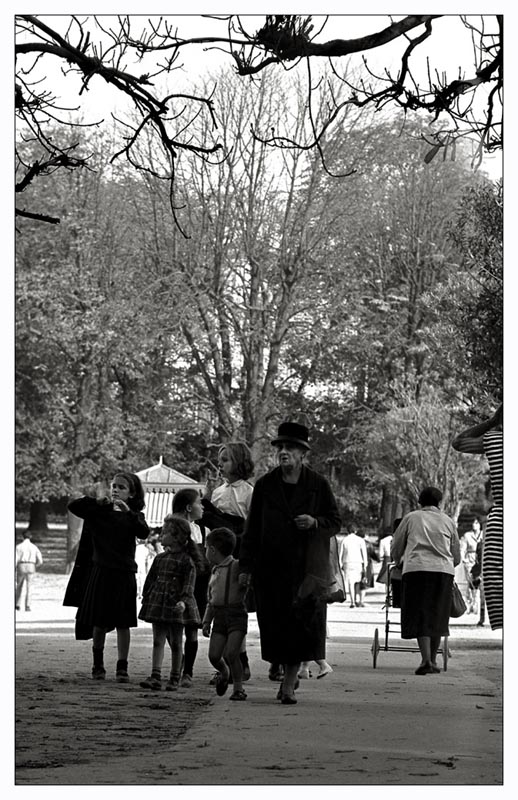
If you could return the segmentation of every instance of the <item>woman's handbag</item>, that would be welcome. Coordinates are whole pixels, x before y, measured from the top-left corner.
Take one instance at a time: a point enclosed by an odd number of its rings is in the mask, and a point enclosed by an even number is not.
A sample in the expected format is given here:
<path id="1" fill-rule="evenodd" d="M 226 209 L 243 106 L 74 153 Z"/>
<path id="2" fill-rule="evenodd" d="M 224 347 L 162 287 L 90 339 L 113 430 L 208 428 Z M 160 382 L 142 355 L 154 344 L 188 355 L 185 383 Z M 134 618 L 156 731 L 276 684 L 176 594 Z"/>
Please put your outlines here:
<path id="1" fill-rule="evenodd" d="M 367 576 L 367 572 L 365 566 L 362 566 L 362 570 L 361 577 L 359 584 L 361 590 L 365 590 L 365 589 L 369 588 L 369 582 Z"/>
<path id="2" fill-rule="evenodd" d="M 467 607 L 465 603 L 461 592 L 456 582 L 454 580 L 452 588 L 452 597 L 451 602 L 450 617 L 455 618 L 461 617 L 467 610 Z"/>

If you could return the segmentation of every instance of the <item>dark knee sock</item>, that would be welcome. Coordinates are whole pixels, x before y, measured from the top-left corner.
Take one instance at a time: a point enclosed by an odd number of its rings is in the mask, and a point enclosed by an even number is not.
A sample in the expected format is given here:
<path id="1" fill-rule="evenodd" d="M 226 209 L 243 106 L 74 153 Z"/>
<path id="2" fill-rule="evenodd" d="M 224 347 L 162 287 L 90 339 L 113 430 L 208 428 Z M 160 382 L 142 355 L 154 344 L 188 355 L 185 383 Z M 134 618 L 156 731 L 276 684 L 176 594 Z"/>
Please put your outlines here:
<path id="1" fill-rule="evenodd" d="M 127 672 L 128 668 L 128 660 L 124 659 L 119 659 L 117 662 L 116 668 L 116 672 L 122 671 L 123 672 Z"/>
<path id="2" fill-rule="evenodd" d="M 198 649 L 198 641 L 186 641 L 184 650 L 185 650 L 183 669 L 183 673 L 191 676 L 192 678 L 193 672 L 193 668 L 197 653 Z"/>
<path id="3" fill-rule="evenodd" d="M 93 657 L 93 663 L 94 667 L 104 667 L 104 663 L 103 659 L 104 653 L 104 648 L 98 648 L 92 647 Z"/>

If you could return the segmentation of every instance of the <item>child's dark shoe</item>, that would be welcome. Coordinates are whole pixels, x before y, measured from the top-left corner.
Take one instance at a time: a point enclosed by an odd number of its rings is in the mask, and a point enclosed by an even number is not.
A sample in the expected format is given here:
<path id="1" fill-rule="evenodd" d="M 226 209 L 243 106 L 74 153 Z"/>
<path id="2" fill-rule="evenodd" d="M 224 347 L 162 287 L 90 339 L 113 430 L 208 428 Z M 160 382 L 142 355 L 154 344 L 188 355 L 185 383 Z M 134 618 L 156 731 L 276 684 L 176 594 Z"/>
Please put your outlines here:
<path id="1" fill-rule="evenodd" d="M 216 681 L 216 692 L 218 696 L 223 696 L 226 692 L 228 688 L 229 682 L 229 674 L 226 675 L 220 674 L 219 675 Z"/>
<path id="2" fill-rule="evenodd" d="M 165 687 L 166 691 L 177 691 L 179 687 L 180 683 L 178 679 L 179 678 L 170 678 Z"/>
<path id="3" fill-rule="evenodd" d="M 104 667 L 98 666 L 94 666 L 92 669 L 92 678 L 96 680 L 105 680 L 106 675 L 106 671 Z"/>
<path id="4" fill-rule="evenodd" d="M 152 676 L 151 676 L 144 680 L 139 683 L 142 688 L 156 690 L 161 690 L 162 687 L 161 680 Z"/>
<path id="5" fill-rule="evenodd" d="M 243 691 L 245 690 L 236 690 L 231 694 L 229 699 L 235 701 L 245 701 L 247 698 L 247 694 Z"/>

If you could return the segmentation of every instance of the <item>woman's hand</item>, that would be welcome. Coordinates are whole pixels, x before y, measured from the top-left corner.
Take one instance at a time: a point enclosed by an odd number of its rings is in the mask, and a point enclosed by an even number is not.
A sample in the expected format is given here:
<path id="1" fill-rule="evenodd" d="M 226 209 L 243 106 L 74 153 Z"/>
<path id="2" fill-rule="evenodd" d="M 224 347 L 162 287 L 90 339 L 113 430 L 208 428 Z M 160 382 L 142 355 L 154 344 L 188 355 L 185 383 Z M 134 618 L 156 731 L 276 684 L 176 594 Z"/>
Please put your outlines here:
<path id="1" fill-rule="evenodd" d="M 308 514 L 302 514 L 295 517 L 294 520 L 297 529 L 302 530 L 308 530 L 316 527 L 317 522 L 315 518 Z"/>
<path id="2" fill-rule="evenodd" d="M 179 611 L 184 611 L 186 607 L 184 602 L 182 601 L 178 601 L 175 606 L 175 609 Z"/>
<path id="3" fill-rule="evenodd" d="M 211 637 L 210 636 L 210 633 L 211 627 L 210 623 L 207 623 L 202 625 L 202 635 L 207 638 Z"/>

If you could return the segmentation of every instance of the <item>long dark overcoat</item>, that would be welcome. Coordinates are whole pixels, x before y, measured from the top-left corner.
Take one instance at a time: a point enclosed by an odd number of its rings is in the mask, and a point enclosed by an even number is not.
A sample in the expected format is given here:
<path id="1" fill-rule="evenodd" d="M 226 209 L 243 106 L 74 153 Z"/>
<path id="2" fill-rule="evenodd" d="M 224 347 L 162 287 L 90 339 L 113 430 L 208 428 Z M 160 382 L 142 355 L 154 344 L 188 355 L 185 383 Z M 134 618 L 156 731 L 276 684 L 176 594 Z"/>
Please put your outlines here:
<path id="1" fill-rule="evenodd" d="M 252 574 L 260 633 L 262 658 L 271 663 L 293 664 L 323 658 L 322 648 L 325 638 L 326 616 L 325 589 L 331 581 L 329 569 L 329 539 L 340 530 L 340 518 L 334 496 L 326 479 L 304 465 L 299 480 L 291 492 L 286 492 L 280 467 L 257 479 L 241 545 L 240 558 L 241 570 Z M 301 514 L 309 514 L 318 520 L 318 528 L 307 531 L 297 530 L 293 517 Z"/>

